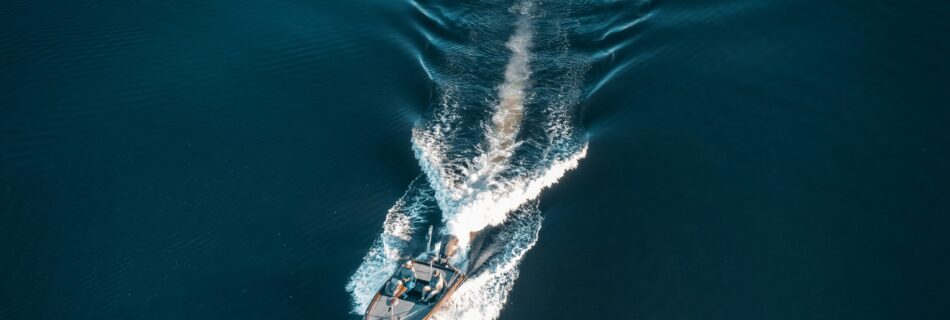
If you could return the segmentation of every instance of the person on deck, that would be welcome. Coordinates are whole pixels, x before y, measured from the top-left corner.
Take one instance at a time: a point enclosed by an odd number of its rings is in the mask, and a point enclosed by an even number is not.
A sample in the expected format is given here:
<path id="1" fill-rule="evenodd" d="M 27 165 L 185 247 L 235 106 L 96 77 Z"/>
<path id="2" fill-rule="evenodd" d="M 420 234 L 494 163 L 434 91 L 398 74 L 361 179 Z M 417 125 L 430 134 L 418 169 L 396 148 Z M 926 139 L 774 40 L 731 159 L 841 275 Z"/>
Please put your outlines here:
<path id="1" fill-rule="evenodd" d="M 396 274 L 396 278 L 400 280 L 406 289 L 405 293 L 403 293 L 399 298 L 405 299 L 409 291 L 410 291 L 415 287 L 416 277 L 415 271 L 412 264 L 412 260 L 407 260 Z"/>
<path id="2" fill-rule="evenodd" d="M 422 302 L 428 302 L 428 300 L 440 293 L 444 287 L 445 283 L 444 278 L 441 272 L 436 269 L 433 273 L 428 285 L 424 287 L 424 292 L 422 298 Z"/>

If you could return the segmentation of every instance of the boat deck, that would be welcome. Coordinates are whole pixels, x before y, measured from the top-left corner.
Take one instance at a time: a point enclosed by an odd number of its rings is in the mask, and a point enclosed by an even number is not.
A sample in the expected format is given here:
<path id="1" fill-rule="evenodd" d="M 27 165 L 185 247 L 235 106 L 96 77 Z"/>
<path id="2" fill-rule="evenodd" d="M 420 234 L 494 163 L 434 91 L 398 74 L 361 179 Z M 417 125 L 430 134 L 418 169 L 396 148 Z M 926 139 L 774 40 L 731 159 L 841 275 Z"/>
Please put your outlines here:
<path id="1" fill-rule="evenodd" d="M 425 319 L 444 302 L 443 299 L 452 293 L 464 277 L 456 269 L 436 265 L 431 268 L 425 262 L 413 261 L 417 279 L 415 287 L 407 295 L 407 299 L 393 300 L 390 292 L 384 288 L 376 295 L 367 311 L 365 319 Z M 433 270 L 438 270 L 443 273 L 446 283 L 441 293 L 427 303 L 420 302 L 423 289 L 431 279 Z"/>

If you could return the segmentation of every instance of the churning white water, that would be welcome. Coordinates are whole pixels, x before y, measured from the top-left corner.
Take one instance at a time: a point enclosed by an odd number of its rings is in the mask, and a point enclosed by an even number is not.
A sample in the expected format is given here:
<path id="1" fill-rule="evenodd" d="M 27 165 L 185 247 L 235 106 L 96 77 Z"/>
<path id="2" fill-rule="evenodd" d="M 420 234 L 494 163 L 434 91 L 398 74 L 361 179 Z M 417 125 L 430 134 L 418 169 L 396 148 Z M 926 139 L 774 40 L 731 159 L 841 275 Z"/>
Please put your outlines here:
<path id="1" fill-rule="evenodd" d="M 457 127 L 465 124 L 459 110 L 455 84 L 441 86 L 441 103 L 430 120 L 420 123 L 413 131 L 413 148 L 426 178 L 414 181 L 407 192 L 388 212 L 382 233 L 373 245 L 346 287 L 354 299 L 353 312 L 362 314 L 376 292 L 394 271 L 400 260 L 420 253 L 407 250 L 411 239 L 424 235 L 423 230 L 434 221 L 425 221 L 425 213 L 433 209 L 426 206 L 434 202 L 442 213 L 443 232 L 459 237 L 461 249 L 454 263 L 464 270 L 468 268 L 470 235 L 489 227 L 499 228 L 492 235 L 491 253 L 473 269 L 467 270 L 469 277 L 452 297 L 450 303 L 437 314 L 437 319 L 494 319 L 499 315 L 518 275 L 518 266 L 526 253 L 536 243 L 542 220 L 536 199 L 543 190 L 556 182 L 586 155 L 586 144 L 569 143 L 577 136 L 571 120 L 573 103 L 563 103 L 571 97 L 547 104 L 545 130 L 547 146 L 541 151 L 539 165 L 528 166 L 511 162 L 522 143 L 518 139 L 525 117 L 525 109 L 532 83 L 531 74 L 532 51 L 536 34 L 532 24 L 536 8 L 534 3 L 527 1 L 512 8 L 511 12 L 517 16 L 513 33 L 505 44 L 510 54 L 504 73 L 504 81 L 496 87 L 497 98 L 490 121 L 481 124 L 485 140 L 473 147 L 478 151 L 474 157 L 459 159 L 448 156 L 450 137 Z"/>

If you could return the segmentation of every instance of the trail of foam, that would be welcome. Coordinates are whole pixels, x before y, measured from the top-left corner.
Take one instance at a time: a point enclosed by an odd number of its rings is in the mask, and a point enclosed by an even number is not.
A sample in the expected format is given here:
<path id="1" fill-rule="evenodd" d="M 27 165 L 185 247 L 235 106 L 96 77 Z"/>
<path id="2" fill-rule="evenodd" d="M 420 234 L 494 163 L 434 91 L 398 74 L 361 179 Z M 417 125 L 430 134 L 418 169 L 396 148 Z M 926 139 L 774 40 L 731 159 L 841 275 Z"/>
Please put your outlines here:
<path id="1" fill-rule="evenodd" d="M 483 123 L 484 141 L 473 148 L 478 152 L 470 156 L 461 155 L 452 143 L 468 143 L 464 135 L 457 136 L 465 122 L 457 93 L 466 83 L 439 82 L 441 101 L 430 119 L 413 128 L 412 147 L 426 177 L 427 201 L 442 211 L 443 232 L 457 236 L 460 240 L 460 251 L 454 263 L 464 269 L 468 266 L 468 245 L 471 233 L 490 227 L 496 232 L 487 248 L 482 247 L 477 263 L 473 270 L 467 270 L 469 277 L 452 297 L 448 305 L 437 315 L 437 319 L 493 319 L 498 317 L 518 275 L 518 267 L 524 256 L 536 243 L 542 220 L 536 199 L 544 189 L 554 184 L 586 156 L 587 145 L 575 132 L 572 109 L 580 92 L 580 68 L 570 67 L 561 81 L 555 82 L 561 87 L 556 99 L 550 99 L 540 114 L 544 117 L 543 137 L 532 136 L 532 149 L 540 153 L 529 162 L 511 160 L 524 142 L 517 140 L 525 119 L 525 105 L 530 101 L 532 49 L 536 35 L 532 24 L 534 5 L 531 1 L 525 1 L 510 9 L 517 15 L 514 32 L 505 44 L 511 53 L 505 68 L 504 81 L 497 88 L 497 98 L 490 121 Z M 347 287 L 355 299 L 354 312 L 361 313 L 380 286 L 393 271 L 400 257 L 407 257 L 406 246 L 420 223 L 415 218 L 424 208 L 408 209 L 408 195 L 416 188 L 410 185 L 410 191 L 389 211 L 383 233 L 371 249 Z"/>
<path id="2" fill-rule="evenodd" d="M 458 174 L 443 169 L 436 164 L 442 163 L 442 157 L 437 148 L 433 151 L 431 135 L 420 135 L 415 148 L 420 157 L 421 164 L 428 174 L 444 184 L 437 190 L 437 198 L 442 209 L 448 233 L 458 237 L 463 248 L 468 243 L 470 233 L 503 222 L 508 212 L 515 209 L 533 196 L 511 199 L 505 195 L 523 188 L 505 181 L 500 175 L 509 169 L 509 161 L 518 146 L 517 137 L 524 115 L 524 106 L 530 75 L 531 46 L 534 34 L 531 25 L 532 2 L 524 2 L 512 8 L 518 15 L 515 31 L 506 44 L 512 54 L 506 66 L 504 81 L 498 88 L 498 101 L 490 125 L 485 125 L 485 142 L 479 147 L 482 152 L 465 165 L 455 167 Z M 509 204 L 497 207 L 498 200 Z"/>
<path id="3" fill-rule="evenodd" d="M 445 217 L 448 230 L 460 238 L 460 243 L 466 243 L 469 234 L 485 228 L 503 223 L 507 218 L 507 214 L 525 203 L 538 197 L 543 190 L 557 182 L 566 172 L 577 167 L 579 161 L 585 157 L 587 149 L 585 145 L 580 151 L 565 159 L 555 162 L 549 167 L 544 170 L 526 174 L 520 178 L 495 182 L 491 191 L 475 193 L 464 204 L 460 205 L 454 215 Z"/>
<path id="4" fill-rule="evenodd" d="M 469 184 L 477 186 L 484 180 L 494 176 L 501 172 L 517 145 L 516 137 L 521 126 L 524 113 L 524 103 L 530 75 L 529 65 L 533 34 L 530 23 L 529 8 L 525 8 L 518 19 L 516 30 L 509 40 L 506 45 L 512 53 L 505 71 L 505 82 L 498 88 L 500 101 L 496 108 L 496 112 L 492 119 L 492 124 L 487 131 L 487 137 L 488 145 L 485 153 L 474 160 L 475 168 L 469 176 Z"/>
<path id="5" fill-rule="evenodd" d="M 468 279 L 452 297 L 446 308 L 437 314 L 436 319 L 493 319 L 498 317 L 519 274 L 517 268 L 524 256 L 536 243 L 541 226 L 542 218 L 536 202 L 526 204 L 513 214 L 500 233 L 494 237 L 495 242 L 504 244 L 499 248 L 493 248 L 495 253 L 476 274 L 470 274 Z"/>

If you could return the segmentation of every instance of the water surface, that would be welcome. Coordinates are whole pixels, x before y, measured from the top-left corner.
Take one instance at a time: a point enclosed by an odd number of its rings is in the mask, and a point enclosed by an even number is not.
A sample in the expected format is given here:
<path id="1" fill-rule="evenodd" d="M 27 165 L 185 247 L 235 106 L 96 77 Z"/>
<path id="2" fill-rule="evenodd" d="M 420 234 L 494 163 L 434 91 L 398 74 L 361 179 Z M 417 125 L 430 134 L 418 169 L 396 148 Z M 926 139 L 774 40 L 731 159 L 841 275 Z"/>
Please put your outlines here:
<path id="1" fill-rule="evenodd" d="M 489 224 L 492 245 L 472 260 L 483 272 L 444 318 L 476 314 L 503 319 L 569 319 L 597 317 L 632 319 L 945 319 L 948 298 L 948 149 L 946 81 L 950 76 L 947 7 L 937 3 L 866 1 L 332 1 L 148 1 L 16 2 L 0 4 L 0 81 L 0 318 L 23 319 L 348 319 L 361 302 L 352 281 L 387 230 L 387 212 L 409 202 L 420 216 L 415 225 L 436 224 L 459 232 Z M 412 233 L 398 255 L 412 253 L 420 234 Z"/>

